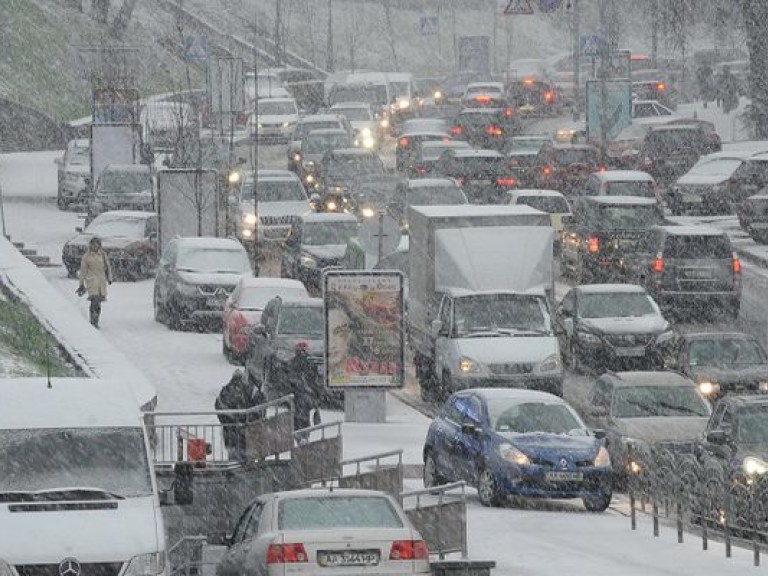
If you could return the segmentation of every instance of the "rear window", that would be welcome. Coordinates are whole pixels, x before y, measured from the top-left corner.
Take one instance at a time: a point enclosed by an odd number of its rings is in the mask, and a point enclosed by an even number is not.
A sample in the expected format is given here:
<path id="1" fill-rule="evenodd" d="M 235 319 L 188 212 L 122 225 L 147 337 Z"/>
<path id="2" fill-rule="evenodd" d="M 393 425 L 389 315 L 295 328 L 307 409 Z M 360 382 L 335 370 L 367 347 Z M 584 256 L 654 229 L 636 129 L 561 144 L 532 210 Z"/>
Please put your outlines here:
<path id="1" fill-rule="evenodd" d="M 633 206 L 611 205 L 601 205 L 590 215 L 594 224 L 598 229 L 605 230 L 619 229 L 620 230 L 636 230 L 649 228 L 654 225 L 661 224 L 662 217 L 659 213 L 655 206 Z"/>
<path id="2" fill-rule="evenodd" d="M 481 179 L 506 174 L 506 160 L 504 157 L 492 158 L 472 157 L 474 158 L 456 158 L 453 163 L 451 175 L 462 176 L 468 176 L 471 178 L 479 177 Z"/>
<path id="3" fill-rule="evenodd" d="M 524 196 L 517 198 L 517 204 L 530 206 L 532 208 L 551 214 L 568 214 L 570 211 L 567 201 L 563 198 L 550 196 Z"/>
<path id="4" fill-rule="evenodd" d="M 688 235 L 684 236 L 668 236 L 665 242 L 664 249 L 664 255 L 668 258 L 693 259 L 706 259 L 710 258 L 725 259 L 731 258 L 733 252 L 729 242 L 725 237 L 719 236 L 693 235 Z"/>
<path id="5" fill-rule="evenodd" d="M 649 150 L 659 155 L 672 154 L 682 151 L 697 150 L 702 147 L 702 131 L 697 129 L 683 130 L 652 132 L 646 137 L 646 145 Z"/>
<path id="6" fill-rule="evenodd" d="M 278 525 L 281 530 L 301 530 L 347 528 L 401 528 L 403 524 L 399 516 L 387 499 L 380 497 L 329 497 L 327 498 L 291 498 L 280 503 L 278 514 Z"/>
<path id="7" fill-rule="evenodd" d="M 625 181 L 623 182 L 609 182 L 606 186 L 606 194 L 610 196 L 633 196 L 653 198 L 655 197 L 655 192 L 652 183 L 647 181 Z"/>
<path id="8" fill-rule="evenodd" d="M 592 166 L 596 166 L 598 162 L 597 150 L 556 150 L 553 155 L 556 163 L 561 165 L 584 164 Z"/>
<path id="9" fill-rule="evenodd" d="M 408 195 L 408 204 L 412 206 L 425 205 L 448 205 L 467 204 L 467 198 L 459 186 L 437 185 L 439 186 L 420 187 L 409 190 Z"/>

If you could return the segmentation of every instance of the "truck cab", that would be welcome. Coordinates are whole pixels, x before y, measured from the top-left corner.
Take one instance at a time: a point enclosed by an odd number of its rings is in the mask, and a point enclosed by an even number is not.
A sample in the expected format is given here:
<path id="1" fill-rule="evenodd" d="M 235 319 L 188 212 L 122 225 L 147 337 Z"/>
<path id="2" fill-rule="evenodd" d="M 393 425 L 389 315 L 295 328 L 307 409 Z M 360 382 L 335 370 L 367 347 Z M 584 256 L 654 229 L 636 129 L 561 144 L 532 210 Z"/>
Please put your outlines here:
<path id="1" fill-rule="evenodd" d="M 11 378 L 0 382 L 0 457 L 3 471 L 0 478 L 0 574 L 59 574 L 84 572 L 104 576 L 158 576 L 167 572 L 165 533 L 148 439 L 138 404 L 130 388 L 123 382 L 90 378 Z"/>
<path id="2" fill-rule="evenodd" d="M 557 339 L 553 331 L 548 300 L 543 290 L 523 293 L 500 291 L 476 292 L 459 289 L 449 289 L 442 297 L 436 320 L 432 324 L 432 332 L 435 339 L 435 373 L 439 378 L 438 395 L 442 397 L 464 388 L 483 387 L 509 387 L 534 388 L 562 395 L 562 370 Z"/>

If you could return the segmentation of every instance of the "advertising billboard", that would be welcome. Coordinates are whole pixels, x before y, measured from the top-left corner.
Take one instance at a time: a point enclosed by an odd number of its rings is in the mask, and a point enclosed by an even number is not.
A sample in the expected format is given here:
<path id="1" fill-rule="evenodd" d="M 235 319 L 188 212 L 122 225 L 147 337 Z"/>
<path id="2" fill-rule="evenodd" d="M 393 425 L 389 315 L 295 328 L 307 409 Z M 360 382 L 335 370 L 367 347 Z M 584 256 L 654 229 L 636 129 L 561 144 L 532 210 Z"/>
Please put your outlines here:
<path id="1" fill-rule="evenodd" d="M 613 80 L 605 82 L 605 103 L 602 102 L 601 91 L 601 80 L 589 80 L 587 84 L 586 100 L 587 104 L 586 112 L 587 134 L 588 139 L 600 140 L 601 131 L 601 110 L 604 117 L 606 137 L 608 141 L 613 140 L 620 131 L 632 123 L 632 89 L 630 80 Z"/>
<path id="2" fill-rule="evenodd" d="M 375 387 L 382 388 L 402 387 L 404 383 L 404 359 L 403 278 L 401 273 L 396 271 L 342 271 L 328 271 L 324 276 L 326 375 L 326 386 L 333 388 Z"/>

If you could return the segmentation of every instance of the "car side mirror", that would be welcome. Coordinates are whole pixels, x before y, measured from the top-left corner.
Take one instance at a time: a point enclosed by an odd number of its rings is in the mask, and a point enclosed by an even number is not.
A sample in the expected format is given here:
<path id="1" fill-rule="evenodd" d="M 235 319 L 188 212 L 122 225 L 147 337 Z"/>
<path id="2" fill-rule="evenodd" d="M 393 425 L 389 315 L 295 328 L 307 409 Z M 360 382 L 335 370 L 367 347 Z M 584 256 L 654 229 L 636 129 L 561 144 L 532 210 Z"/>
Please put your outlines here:
<path id="1" fill-rule="evenodd" d="M 603 429 L 593 429 L 592 431 L 592 435 L 597 439 L 601 440 L 606 438 L 606 431 Z"/>
<path id="2" fill-rule="evenodd" d="M 214 533 L 207 534 L 207 543 L 211 545 L 231 547 L 232 543 L 232 535 L 230 535 L 225 532 L 216 532 Z"/>
<path id="3" fill-rule="evenodd" d="M 563 215 L 561 219 L 562 224 L 565 226 L 573 225 L 575 222 L 575 218 L 571 215 Z"/>
<path id="4" fill-rule="evenodd" d="M 480 434 L 481 428 L 475 423 L 462 423 L 461 430 L 463 434 L 476 436 Z"/>
<path id="5" fill-rule="evenodd" d="M 83 227 L 75 227 L 75 231 L 79 233 L 82 233 L 83 231 Z"/>
<path id="6" fill-rule="evenodd" d="M 713 444 L 721 446 L 728 444 L 729 436 L 725 430 L 720 429 L 718 430 L 712 430 L 707 433 L 706 438 L 707 442 Z"/>
<path id="7" fill-rule="evenodd" d="M 441 320 L 436 319 L 432 321 L 431 326 L 431 331 L 432 337 L 436 338 L 440 333 L 443 327 L 443 324 Z"/>
<path id="8" fill-rule="evenodd" d="M 598 418 L 603 418 L 608 416 L 608 411 L 607 407 L 603 406 L 590 406 L 589 412 L 593 417 Z"/>

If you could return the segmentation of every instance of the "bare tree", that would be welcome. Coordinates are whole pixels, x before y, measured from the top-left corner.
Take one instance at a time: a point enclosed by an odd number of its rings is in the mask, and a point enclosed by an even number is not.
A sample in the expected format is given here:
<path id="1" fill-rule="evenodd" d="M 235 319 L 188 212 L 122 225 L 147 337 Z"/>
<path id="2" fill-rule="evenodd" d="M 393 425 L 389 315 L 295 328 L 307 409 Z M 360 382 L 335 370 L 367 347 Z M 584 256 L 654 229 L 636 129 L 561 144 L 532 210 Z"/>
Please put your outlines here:
<path id="1" fill-rule="evenodd" d="M 759 139 L 768 139 L 768 41 L 768 4 L 763 0 L 740 0 L 745 27 L 750 61 L 749 92 L 751 99 L 749 115 L 753 128 L 755 137 Z"/>

